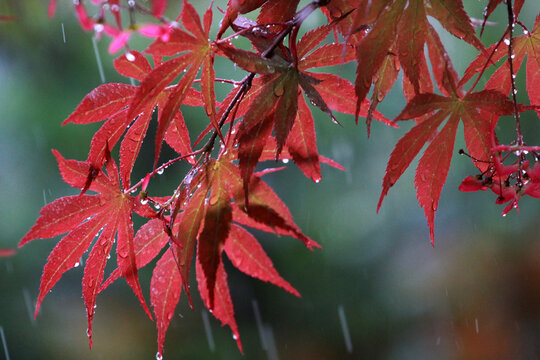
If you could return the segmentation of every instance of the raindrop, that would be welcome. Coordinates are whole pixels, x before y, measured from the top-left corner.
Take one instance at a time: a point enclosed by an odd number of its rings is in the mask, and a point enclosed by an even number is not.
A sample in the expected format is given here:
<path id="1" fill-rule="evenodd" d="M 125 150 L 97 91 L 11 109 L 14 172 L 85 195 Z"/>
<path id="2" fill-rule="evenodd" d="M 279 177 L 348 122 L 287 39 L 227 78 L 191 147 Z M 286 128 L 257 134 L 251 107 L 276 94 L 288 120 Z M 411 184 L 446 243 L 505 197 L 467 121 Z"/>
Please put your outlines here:
<path id="1" fill-rule="evenodd" d="M 517 94 L 518 90 L 516 89 L 514 89 L 513 92 L 515 94 Z"/>
<path id="2" fill-rule="evenodd" d="M 319 184 L 317 183 L 320 183 L 320 179 L 316 179 L 315 182 L 315 183 Z"/>
<path id="3" fill-rule="evenodd" d="M 523 28 L 523 33 L 524 35 L 528 35 L 529 34 L 528 30 L 524 29 Z"/>
<path id="4" fill-rule="evenodd" d="M 34 325 L 36 324 L 36 320 L 34 316 L 33 317 L 33 312 L 32 310 L 33 306 L 32 302 L 28 289 L 24 288 L 23 291 L 23 295 L 28 315 L 31 323 Z"/>
<path id="5" fill-rule="evenodd" d="M 343 306 L 339 304 L 338 309 L 338 313 L 342 329 L 343 335 L 344 335 L 346 348 L 348 353 L 352 353 L 353 347 L 352 349 L 352 344 L 348 326 L 345 315 Z"/>
<path id="6" fill-rule="evenodd" d="M 511 59 L 514 59 L 515 58 L 515 54 L 512 54 L 511 57 Z"/>
<path id="7" fill-rule="evenodd" d="M 94 25 L 94 31 L 98 33 L 102 32 L 104 29 L 104 25 L 99 23 Z"/>
<path id="8" fill-rule="evenodd" d="M 156 360 L 162 360 L 163 358 L 162 354 L 159 352 L 157 352 L 156 355 Z"/>
<path id="9" fill-rule="evenodd" d="M 140 203 L 143 205 L 146 205 L 148 203 L 148 199 L 141 199 Z"/>
<path id="10" fill-rule="evenodd" d="M 80 262 L 76 262 L 73 267 L 75 268 L 79 266 L 80 264 Z"/>
<path id="11" fill-rule="evenodd" d="M 9 351 L 8 353 L 7 343 L 5 337 L 4 331 L 2 326 L 0 326 L 0 336 L 4 350 L 6 360 L 10 360 Z"/>
<path id="12" fill-rule="evenodd" d="M 285 159 L 287 158 L 283 159 L 282 158 L 282 162 L 285 164 L 289 163 L 289 159 Z"/>
<path id="13" fill-rule="evenodd" d="M 127 52 L 125 55 L 126 59 L 131 62 L 135 61 L 135 55 L 130 52 Z"/>
<path id="14" fill-rule="evenodd" d="M 510 45 L 510 40 L 509 39 L 505 39 L 504 42 L 507 46 Z"/>
<path id="15" fill-rule="evenodd" d="M 104 73 L 103 66 L 99 52 L 99 51 L 95 37 L 92 37 L 93 51 L 94 49 L 97 64 L 100 77 L 102 83 L 104 83 L 106 82 Z"/>
<path id="16" fill-rule="evenodd" d="M 66 37 L 64 23 L 61 23 L 62 33 L 63 43 L 66 43 Z"/>
<path id="17" fill-rule="evenodd" d="M 211 328 L 209 319 L 208 314 L 205 310 L 202 310 L 202 315 L 203 323 L 207 339 L 211 352 L 215 352 L 215 344 Z M 208 311 L 212 312 L 211 310 Z"/>
<path id="18" fill-rule="evenodd" d="M 114 12 L 118 12 L 120 9 L 119 5 L 114 4 L 112 5 L 111 6 L 111 11 Z"/>
<path id="19" fill-rule="evenodd" d="M 155 204 L 154 207 L 156 210 L 160 210 L 161 206 L 159 204 Z"/>
<path id="20" fill-rule="evenodd" d="M 232 336 L 234 340 L 237 340 L 238 338 L 237 334 L 233 334 Z"/>
<path id="21" fill-rule="evenodd" d="M 90 331 L 87 327 L 86 332 L 87 337 L 90 337 Z"/>
<path id="22" fill-rule="evenodd" d="M 157 170 L 157 174 L 160 175 L 162 175 L 164 173 L 164 169 L 162 168 L 161 168 Z"/>

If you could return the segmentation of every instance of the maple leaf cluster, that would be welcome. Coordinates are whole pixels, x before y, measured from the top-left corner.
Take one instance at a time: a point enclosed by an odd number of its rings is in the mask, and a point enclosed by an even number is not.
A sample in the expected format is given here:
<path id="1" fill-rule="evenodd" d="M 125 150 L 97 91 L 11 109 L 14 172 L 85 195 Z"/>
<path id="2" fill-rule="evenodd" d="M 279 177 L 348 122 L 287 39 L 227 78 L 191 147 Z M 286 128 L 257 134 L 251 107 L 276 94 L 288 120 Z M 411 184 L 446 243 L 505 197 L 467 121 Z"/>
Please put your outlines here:
<path id="1" fill-rule="evenodd" d="M 214 41 L 210 33 L 214 22 L 213 2 L 201 17 L 187 0 L 176 20 L 166 18 L 167 0 L 153 0 L 149 9 L 135 0 L 74 0 L 75 13 L 83 29 L 111 38 L 109 52 L 126 51 L 113 61 L 118 73 L 134 80 L 133 85 L 114 83 L 100 85 L 86 96 L 64 123 L 84 124 L 104 122 L 92 139 L 86 161 L 69 160 L 53 150 L 64 182 L 80 190 L 80 195 L 63 197 L 43 207 L 35 224 L 19 243 L 66 234 L 50 254 L 42 275 L 36 315 L 44 298 L 66 271 L 77 265 L 88 250 L 82 284 L 91 346 L 92 324 L 97 295 L 121 276 L 133 290 L 148 316 L 156 322 L 158 333 L 158 358 L 162 355 L 165 335 L 183 288 L 192 305 L 190 280 L 193 261 L 200 297 L 213 315 L 232 330 L 240 351 L 242 347 L 223 262 L 223 253 L 242 272 L 281 287 L 299 297 L 299 293 L 278 274 L 267 254 L 247 228 L 298 238 L 309 250 L 320 246 L 299 230 L 286 206 L 261 177 L 280 168 L 257 171 L 258 164 L 268 160 L 292 160 L 307 177 L 318 183 L 321 179 L 321 162 L 343 170 L 342 166 L 318 153 L 312 107 L 317 108 L 336 124 L 335 112 L 365 117 L 369 137 L 372 118 L 395 128 L 399 121 L 413 119 L 416 123 L 396 144 L 386 168 L 378 210 L 387 193 L 428 143 L 416 170 L 415 185 L 420 206 L 424 209 L 433 243 L 435 215 L 453 154 L 458 125 L 462 123 L 468 155 L 482 174 L 468 177 L 460 187 L 460 191 L 491 190 L 498 194 L 497 203 L 509 203 L 503 214 L 515 207 L 523 195 L 540 197 L 539 147 L 525 145 L 519 124 L 519 113 L 540 108 L 540 15 L 531 31 L 517 19 L 525 0 L 505 3 L 509 16 L 508 25 L 499 42 L 484 48 L 461 1 L 451 0 L 315 0 L 299 9 L 299 0 L 229 0 Z M 476 48 L 479 54 L 460 79 L 439 36 L 427 17 L 435 19 L 450 33 Z M 154 197 L 146 190 L 154 177 L 180 161 L 191 166 L 171 196 Z M 403 69 L 403 92 L 408 104 L 392 122 L 376 110 L 396 81 Z M 132 182 L 132 171 L 153 120 L 156 127 L 153 167 L 144 178 Z M 517 141 L 509 145 L 499 144 L 494 130 L 501 115 L 514 115 L 517 127 Z M 226 58 L 248 73 L 241 82 L 219 78 L 213 66 L 216 56 Z M 183 106 L 203 107 L 209 124 L 200 134 L 193 134 L 183 117 Z M 517 104 L 515 74 L 527 56 L 527 87 L 530 105 Z M 354 84 L 341 77 L 312 69 L 343 64 L 356 61 L 357 70 Z M 139 282 L 138 270 L 157 258 L 150 285 L 150 311 Z M 301 25 L 315 11 L 323 11 L 329 22 L 299 36 Z M 129 39 L 136 33 L 153 39 L 143 53 L 129 48 Z M 214 82 L 219 81 L 234 85 L 224 100 L 216 99 Z M 105 266 L 115 246 L 117 268 L 105 280 Z M 483 89 L 474 91 L 481 77 L 489 67 L 497 68 Z M 160 164 L 163 142 L 179 155 Z M 243 49 L 232 44 L 239 35 L 249 39 L 253 49 Z M 503 0 L 489 0 L 481 30 L 489 16 Z M 132 216 L 145 218 L 147 222 L 135 231 Z M 256 21 L 242 16 L 259 8 Z M 57 3 L 51 0 L 48 14 L 53 16 Z M 516 26 L 523 27 L 523 36 L 513 36 Z M 118 147 L 119 166 L 110 153 Z M 509 155 L 518 159 L 510 165 Z"/>

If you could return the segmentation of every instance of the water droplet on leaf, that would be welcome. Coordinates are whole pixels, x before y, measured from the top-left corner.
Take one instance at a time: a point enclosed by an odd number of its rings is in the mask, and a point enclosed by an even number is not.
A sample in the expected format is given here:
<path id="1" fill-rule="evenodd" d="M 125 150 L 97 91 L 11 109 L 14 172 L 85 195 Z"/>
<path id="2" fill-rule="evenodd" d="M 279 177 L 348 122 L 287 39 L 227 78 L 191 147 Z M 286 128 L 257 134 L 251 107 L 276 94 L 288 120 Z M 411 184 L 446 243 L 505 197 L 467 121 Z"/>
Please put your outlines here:
<path id="1" fill-rule="evenodd" d="M 135 61 L 135 57 L 131 52 L 127 52 L 125 55 L 127 60 L 131 62 Z"/>

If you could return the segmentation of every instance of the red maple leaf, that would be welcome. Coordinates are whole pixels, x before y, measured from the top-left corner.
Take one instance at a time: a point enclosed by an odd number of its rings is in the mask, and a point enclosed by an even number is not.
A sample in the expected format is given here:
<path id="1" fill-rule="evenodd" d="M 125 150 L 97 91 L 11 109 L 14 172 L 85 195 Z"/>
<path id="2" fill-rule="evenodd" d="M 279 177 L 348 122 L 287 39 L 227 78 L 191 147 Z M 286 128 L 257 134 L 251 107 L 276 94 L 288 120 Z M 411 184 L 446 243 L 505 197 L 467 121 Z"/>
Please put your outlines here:
<path id="1" fill-rule="evenodd" d="M 132 213 L 136 208 L 137 199 L 123 192 L 120 185 L 117 166 L 109 156 L 105 167 L 107 174 L 101 171 L 94 178 L 88 189 L 96 191 L 96 195 L 84 194 L 60 198 L 45 206 L 41 211 L 36 223 L 18 244 L 21 246 L 35 239 L 53 237 L 68 232 L 52 251 L 44 268 L 35 313 L 36 317 L 44 298 L 66 271 L 78 265 L 83 254 L 92 246 L 91 251 L 85 265 L 83 281 L 83 293 L 88 319 L 88 335 L 91 346 L 92 324 L 96 299 L 103 277 L 105 265 L 116 235 L 117 247 L 117 261 L 121 274 L 132 288 L 149 317 L 152 318 L 144 300 L 139 283 L 134 251 Z M 59 165 L 60 171 L 65 182 L 78 189 L 85 188 L 87 181 L 87 176 L 91 167 L 91 163 L 64 159 L 57 151 L 53 151 Z"/>
<path id="2" fill-rule="evenodd" d="M 481 116 L 480 111 L 499 116 L 513 113 L 513 105 L 505 95 L 493 90 L 487 90 L 463 95 L 460 89 L 456 89 L 456 80 L 449 76 L 447 91 L 451 96 L 443 96 L 430 93 L 416 95 L 407 105 L 395 120 L 402 120 L 425 117 L 399 140 L 391 154 L 383 181 L 383 187 L 378 206 L 378 210 L 388 191 L 400 177 L 427 142 L 430 142 L 421 159 L 416 170 L 415 183 L 419 204 L 423 207 L 429 226 L 432 245 L 434 241 L 434 219 L 443 185 L 446 181 L 452 156 L 457 128 L 460 120 L 463 121 L 466 145 L 473 158 L 488 160 L 491 154 L 490 128 L 491 124 L 489 117 Z M 450 118 L 439 132 L 438 129 L 446 118 Z"/>

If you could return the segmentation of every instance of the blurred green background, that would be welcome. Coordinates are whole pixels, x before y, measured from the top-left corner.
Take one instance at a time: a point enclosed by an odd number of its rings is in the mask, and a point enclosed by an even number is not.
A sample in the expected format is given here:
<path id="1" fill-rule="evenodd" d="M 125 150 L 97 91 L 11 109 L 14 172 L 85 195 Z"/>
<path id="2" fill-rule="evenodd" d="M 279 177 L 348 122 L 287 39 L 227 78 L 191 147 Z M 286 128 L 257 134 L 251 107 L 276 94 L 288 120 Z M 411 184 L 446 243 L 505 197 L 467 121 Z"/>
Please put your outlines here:
<path id="1" fill-rule="evenodd" d="M 364 125 L 355 126 L 353 116 L 338 114 L 344 129 L 331 123 L 326 115 L 315 109 L 319 153 L 334 158 L 348 169 L 343 172 L 324 166 L 321 184 L 311 183 L 290 163 L 285 171 L 267 176 L 267 180 L 288 205 L 301 229 L 324 247 L 309 253 L 300 242 L 256 233 L 281 275 L 302 293 L 300 300 L 280 289 L 245 276 L 226 264 L 246 359 L 536 359 L 540 357 L 540 202 L 526 197 L 520 204 L 520 215 L 514 211 L 503 219 L 493 193 L 461 193 L 456 189 L 463 178 L 476 171 L 465 157 L 455 156 L 436 217 L 436 248 L 431 248 L 425 217 L 414 196 L 413 173 L 410 169 L 389 193 L 378 216 L 375 212 L 386 162 L 395 143 L 412 125 L 404 122 L 398 130 L 374 123 L 371 138 L 367 139 Z M 0 25 L 0 248 L 13 248 L 33 224 L 41 207 L 59 197 L 77 193 L 61 181 L 50 149 L 58 149 L 66 158 L 85 159 L 90 139 L 98 126 L 59 126 L 86 94 L 101 83 L 91 37 L 79 28 L 68 1 L 61 2 L 55 19 L 46 18 L 46 1 L 28 0 L 23 2 L 8 0 L 0 3 L 0 14 L 17 15 L 17 21 Z M 88 350 L 85 312 L 81 294 L 82 266 L 67 272 L 46 299 L 36 320 L 32 316 L 42 268 L 57 239 L 38 240 L 20 249 L 14 257 L 0 259 L 0 323 L 11 359 L 152 359 L 156 352 L 156 330 L 138 304 L 125 282 L 117 282 L 100 296 L 94 324 L 94 347 Z M 212 317 L 209 323 L 215 347 L 210 347 L 204 323 L 205 313 L 198 298 L 192 312 L 183 296 L 166 338 L 165 359 L 241 359 L 230 331 Z M 443 32 L 443 38 L 460 74 L 477 52 Z M 177 166 L 154 181 L 152 190 L 158 195 L 165 195 L 186 170 Z M 114 73 L 107 38 L 97 43 L 107 82 L 129 81 Z M 388 117 L 396 116 L 405 103 L 398 84 L 379 108 Z M 522 117 L 528 143 L 540 144 L 538 117 L 528 112 Z M 501 7 L 491 19 L 500 24 L 487 29 L 483 43 L 494 43 L 503 32 L 505 14 Z M 188 126 L 196 130 L 205 127 L 207 121 L 199 110 L 187 109 L 185 115 Z M 528 0 L 520 20 L 531 29 L 539 8 L 535 0 Z M 222 60 L 216 63 L 218 76 L 241 78 L 245 73 Z M 149 140 L 146 153 L 136 165 L 136 174 L 142 174 L 151 165 L 152 147 Z M 500 137 L 508 142 L 514 137 L 511 118 L 501 120 Z M 471 15 L 479 18 L 487 1 L 464 1 Z M 152 265 L 141 271 L 142 288 L 147 298 Z M 354 80 L 354 64 L 335 69 L 340 75 Z M 518 77 L 520 100 L 526 103 L 523 68 Z M 323 21 L 322 15 L 316 13 L 307 22 L 305 29 Z M 179 3 L 175 1 L 168 14 L 175 18 Z M 460 131 L 455 150 L 465 146 Z M 143 40 L 134 39 L 133 49 L 148 43 Z M 202 10 L 209 1 L 197 1 L 197 7 Z M 350 343 L 342 329 L 346 321 Z M 224 0 L 215 3 L 224 9 Z"/>

